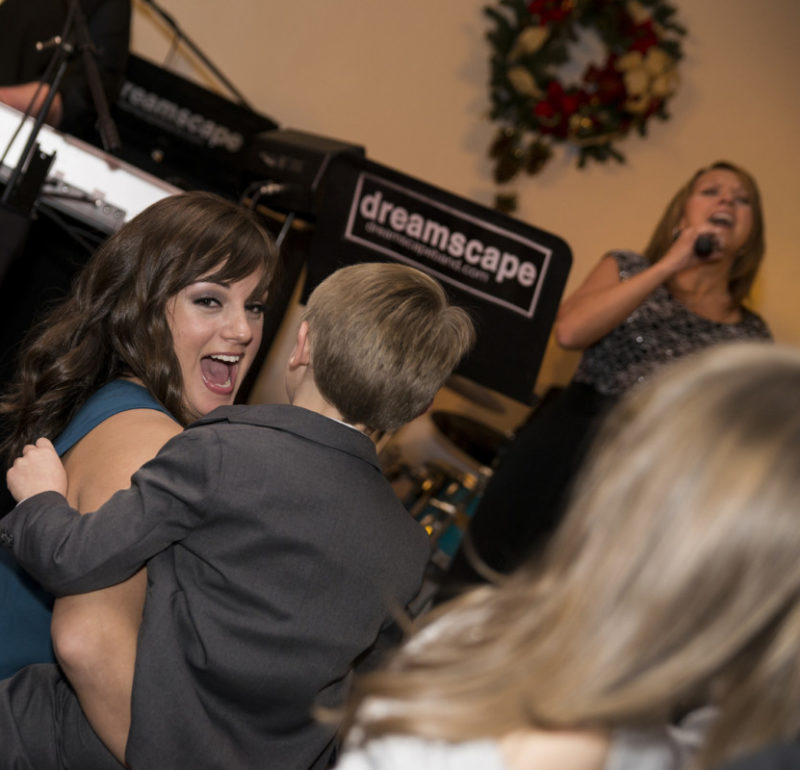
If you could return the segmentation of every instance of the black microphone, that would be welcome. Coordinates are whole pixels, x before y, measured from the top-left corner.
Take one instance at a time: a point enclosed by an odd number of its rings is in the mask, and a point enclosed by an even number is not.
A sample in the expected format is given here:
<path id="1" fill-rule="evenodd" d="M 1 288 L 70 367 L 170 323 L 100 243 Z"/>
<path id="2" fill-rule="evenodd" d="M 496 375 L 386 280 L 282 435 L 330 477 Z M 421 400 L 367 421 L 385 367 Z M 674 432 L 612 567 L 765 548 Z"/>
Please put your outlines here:
<path id="1" fill-rule="evenodd" d="M 711 255 L 713 251 L 717 248 L 717 242 L 715 236 L 712 234 L 700 234 L 694 242 L 694 253 L 701 258 L 706 258 Z"/>

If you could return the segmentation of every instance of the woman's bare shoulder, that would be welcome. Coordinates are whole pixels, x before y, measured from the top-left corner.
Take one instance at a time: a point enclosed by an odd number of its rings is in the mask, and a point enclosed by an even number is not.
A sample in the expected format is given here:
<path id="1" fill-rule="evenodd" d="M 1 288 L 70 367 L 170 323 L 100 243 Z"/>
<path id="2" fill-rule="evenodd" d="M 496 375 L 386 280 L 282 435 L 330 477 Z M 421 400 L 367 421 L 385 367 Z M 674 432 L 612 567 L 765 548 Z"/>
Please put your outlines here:
<path id="1" fill-rule="evenodd" d="M 144 408 L 124 411 L 109 417 L 93 429 L 65 455 L 64 462 L 68 477 L 70 502 L 82 512 L 94 510 L 116 491 L 129 486 L 131 477 L 141 466 L 154 457 L 163 445 L 182 430 L 181 425 L 168 415 L 157 410 Z"/>

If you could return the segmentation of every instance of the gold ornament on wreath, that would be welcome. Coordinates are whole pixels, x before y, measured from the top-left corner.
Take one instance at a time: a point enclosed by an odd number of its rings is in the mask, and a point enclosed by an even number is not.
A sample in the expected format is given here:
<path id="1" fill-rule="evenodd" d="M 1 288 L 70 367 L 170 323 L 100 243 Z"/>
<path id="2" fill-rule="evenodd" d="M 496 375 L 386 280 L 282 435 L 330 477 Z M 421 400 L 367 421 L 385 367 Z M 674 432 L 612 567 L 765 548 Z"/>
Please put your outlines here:
<path id="1" fill-rule="evenodd" d="M 552 156 L 554 144 L 563 143 L 577 150 L 577 166 L 582 167 L 590 160 L 624 162 L 624 157 L 614 144 L 635 130 L 644 137 L 651 118 L 668 119 L 666 108 L 679 83 L 677 64 L 682 57 L 681 40 L 687 31 L 674 20 L 676 8 L 658 0 L 500 0 L 497 5 L 483 9 L 494 25 L 487 35 L 491 47 L 490 118 L 500 126 L 490 148 L 495 181 L 504 185 L 522 172 L 537 174 Z M 586 66 L 578 83 L 567 84 L 559 77 L 560 71 L 572 64 L 569 47 L 579 42 L 579 32 L 594 33 L 604 47 L 604 62 Z M 508 210 L 515 208 L 515 196 L 498 196 L 497 207 Z"/>

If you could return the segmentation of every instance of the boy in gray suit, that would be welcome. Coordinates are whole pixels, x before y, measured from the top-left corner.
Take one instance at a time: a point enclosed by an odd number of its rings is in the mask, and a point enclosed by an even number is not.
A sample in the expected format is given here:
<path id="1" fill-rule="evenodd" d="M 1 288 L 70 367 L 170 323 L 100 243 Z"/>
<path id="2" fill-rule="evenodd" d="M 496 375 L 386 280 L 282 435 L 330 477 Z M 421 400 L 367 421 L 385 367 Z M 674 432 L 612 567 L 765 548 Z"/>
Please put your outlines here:
<path id="1" fill-rule="evenodd" d="M 41 439 L 8 471 L 8 485 L 20 504 L 4 519 L 0 539 L 45 588 L 57 595 L 89 591 L 121 581 L 147 564 L 149 585 L 139 636 L 125 761 L 133 768 L 318 769 L 328 766 L 336 727 L 316 722 L 312 708 L 342 703 L 354 665 L 369 652 L 380 632 L 416 594 L 430 549 L 425 534 L 400 504 L 381 472 L 370 431 L 390 431 L 422 413 L 472 342 L 474 331 L 465 312 L 449 305 L 439 284 L 418 270 L 393 264 L 360 264 L 335 272 L 311 294 L 287 368 L 286 383 L 291 404 L 224 407 L 188 427 L 135 475 L 130 489 L 118 493 L 96 513 L 81 516 L 65 502 L 66 477 L 49 441 Z M 119 763 L 93 733 L 67 681 L 55 665 L 30 666 L 0 685 L 0 768 L 119 768 Z"/>

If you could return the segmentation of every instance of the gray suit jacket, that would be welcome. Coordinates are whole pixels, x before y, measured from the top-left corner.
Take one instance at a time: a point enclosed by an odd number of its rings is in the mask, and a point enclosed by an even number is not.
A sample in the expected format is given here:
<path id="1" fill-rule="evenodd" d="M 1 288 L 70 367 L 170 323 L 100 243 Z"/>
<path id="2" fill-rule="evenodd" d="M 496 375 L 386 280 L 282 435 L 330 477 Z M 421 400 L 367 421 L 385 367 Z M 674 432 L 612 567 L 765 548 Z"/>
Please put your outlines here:
<path id="1" fill-rule="evenodd" d="M 333 728 L 318 724 L 311 715 L 312 704 L 335 705 L 343 700 L 354 663 L 372 646 L 381 629 L 417 593 L 429 551 L 428 538 L 399 502 L 381 472 L 372 442 L 362 433 L 313 412 L 290 406 L 224 407 L 186 429 L 135 475 L 131 489 L 118 493 L 95 514 L 80 516 L 56 493 L 45 493 L 23 502 L 4 519 L 1 536 L 24 567 L 54 595 L 89 591 L 123 580 L 147 562 L 149 587 L 138 647 L 127 761 L 138 768 L 324 768 L 332 747 Z"/>

